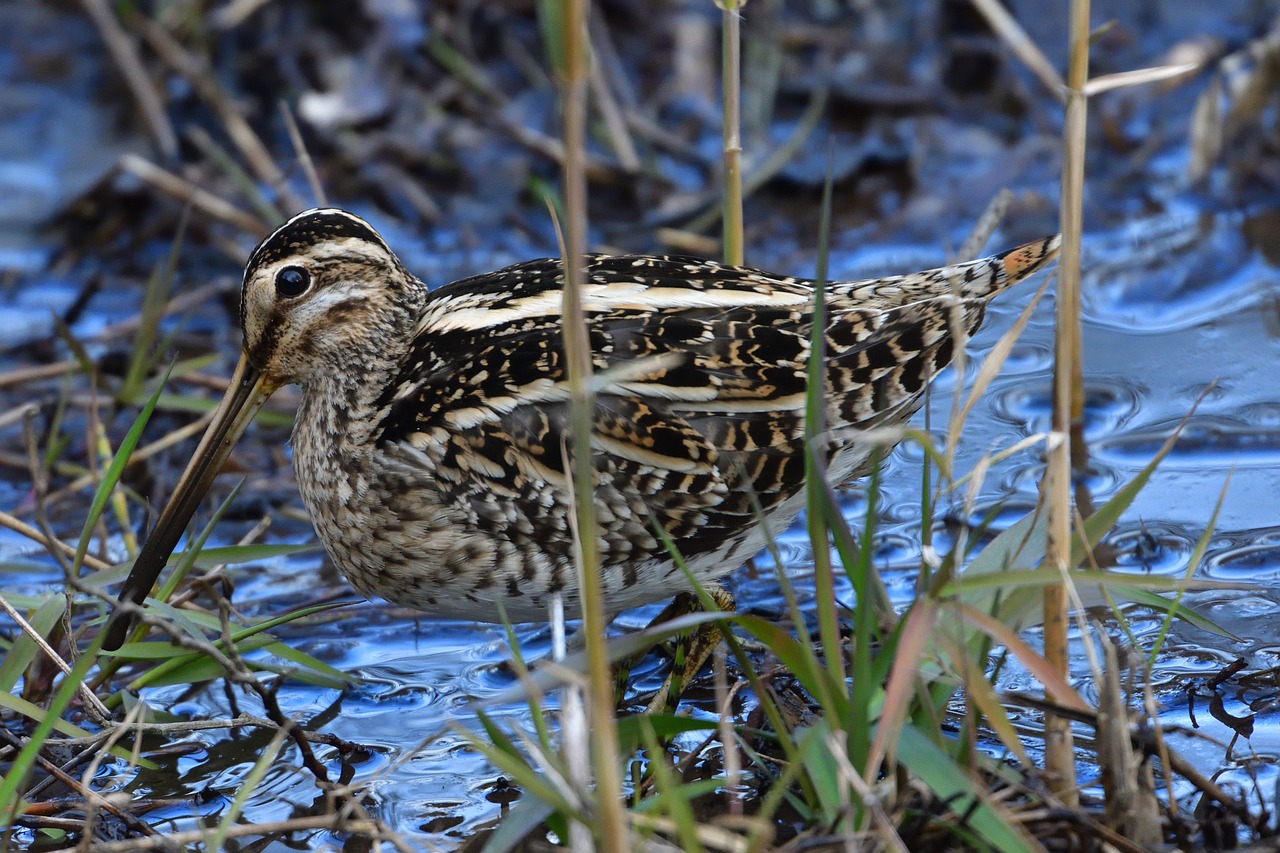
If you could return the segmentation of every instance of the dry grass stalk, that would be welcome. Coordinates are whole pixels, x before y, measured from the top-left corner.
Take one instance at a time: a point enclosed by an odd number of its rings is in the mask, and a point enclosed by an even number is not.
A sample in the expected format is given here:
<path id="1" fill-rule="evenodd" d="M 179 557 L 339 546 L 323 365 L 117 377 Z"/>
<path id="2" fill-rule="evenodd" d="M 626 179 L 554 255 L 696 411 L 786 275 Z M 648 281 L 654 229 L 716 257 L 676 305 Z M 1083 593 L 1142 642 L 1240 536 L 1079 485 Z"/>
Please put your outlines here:
<path id="1" fill-rule="evenodd" d="M 1188 175 L 1193 182 L 1202 179 L 1218 159 L 1227 143 L 1245 123 L 1256 119 L 1275 96 L 1280 79 L 1280 18 L 1276 18 L 1270 32 L 1220 60 L 1207 87 L 1197 100 L 1190 130 L 1190 152 Z"/>
<path id="2" fill-rule="evenodd" d="M 962 263 L 976 259 L 987 242 L 1003 220 L 1014 198 L 1013 192 L 1006 188 L 1000 190 L 989 202 L 976 221 L 967 238 L 953 258 L 954 262 Z"/>
<path id="3" fill-rule="evenodd" d="M 144 122 L 165 159 L 170 161 L 178 156 L 178 145 L 176 133 L 143 65 L 135 45 L 116 18 L 105 0 L 81 0 L 82 5 L 99 30 L 132 95 L 137 102 Z"/>
<path id="4" fill-rule="evenodd" d="M 1063 101 L 1065 83 L 1058 71 L 1007 9 L 997 0 L 970 0 L 987 21 L 992 30 L 1007 44 L 1014 53 L 1037 77 L 1053 96 Z"/>
<path id="5" fill-rule="evenodd" d="M 71 673 L 71 667 L 46 640 L 6 598 L 0 594 L 0 607 L 28 638 L 38 646 L 55 666 L 65 674 Z M 111 715 L 95 694 L 83 683 L 77 687 L 86 708 L 95 722 L 101 724 L 110 719 Z"/>
<path id="6" fill-rule="evenodd" d="M 307 149 L 292 111 L 286 102 L 280 101 L 279 108 L 291 142 L 312 194 L 314 203 L 318 206 L 325 207 L 329 204 L 314 163 Z"/>
<path id="7" fill-rule="evenodd" d="M 42 545 L 51 552 L 68 557 L 73 557 L 77 551 L 74 547 L 58 539 L 50 538 L 36 528 L 29 525 L 7 512 L 0 511 L 0 525 L 20 534 Z M 96 571 L 103 570 L 110 568 L 110 564 L 86 553 L 83 559 L 84 565 Z"/>
<path id="8" fill-rule="evenodd" d="M 722 11 L 723 25 L 722 68 L 723 115 L 723 258 L 728 263 L 738 265 L 744 264 L 744 241 L 740 127 L 741 79 L 740 0 L 715 0 Z"/>
<path id="9" fill-rule="evenodd" d="M 596 62 L 591 63 L 589 81 L 592 97 L 599 113 L 603 126 L 615 155 L 622 169 L 629 174 L 638 174 L 641 169 L 641 161 L 630 132 L 623 111 L 610 87 L 602 66 Z"/>
<path id="10" fill-rule="evenodd" d="M 229 827 L 225 834 L 226 838 L 281 835 L 309 831 L 329 831 L 355 837 L 367 837 L 372 840 L 388 842 L 403 853 L 413 853 L 414 848 L 393 832 L 382 821 L 365 818 L 346 818 L 341 815 L 330 814 L 302 817 L 268 823 L 253 823 L 239 824 Z M 203 828 L 147 837 L 108 842 L 95 843 L 91 849 L 96 853 L 137 853 L 141 851 L 168 851 L 183 845 L 202 844 L 211 836 L 208 829 Z"/>
<path id="11" fill-rule="evenodd" d="M 1090 79 L 1084 87 L 1084 94 L 1088 97 L 1117 89 L 1160 82 L 1180 77 L 1200 67 L 1200 63 L 1186 63 L 1145 68 L 1103 75 Z"/>
<path id="12" fill-rule="evenodd" d="M 1071 430 L 1083 415 L 1083 396 L 1080 311 L 1080 271 L 1087 109 L 1085 90 L 1088 74 L 1090 0 L 1072 0 L 1070 18 L 1070 47 L 1060 207 L 1060 225 L 1063 235 L 1059 266 L 1056 321 L 1052 429 L 1043 493 L 1047 511 L 1046 564 L 1064 574 L 1064 583 L 1046 587 L 1044 595 L 1044 656 L 1059 674 L 1069 672 L 1068 598 L 1065 577 L 1070 567 L 1072 543 L 1071 464 Z M 1071 807 L 1078 805 L 1072 733 L 1068 719 L 1048 714 L 1045 723 L 1045 767 L 1053 792 Z"/>
<path id="13" fill-rule="evenodd" d="M 279 194 L 283 207 L 292 210 L 300 209 L 301 203 L 292 192 L 269 151 L 232 99 L 217 83 L 217 78 L 204 60 L 187 50 L 165 29 L 143 15 L 135 15 L 132 23 L 137 27 L 148 44 L 170 67 L 189 82 L 195 91 L 218 116 L 227 134 L 258 179 L 264 182 Z"/>
<path id="14" fill-rule="evenodd" d="M 560 11 L 560 32 L 563 51 L 560 79 L 564 125 L 565 281 L 563 309 L 567 378 L 571 396 L 573 492 L 579 499 L 575 501 L 578 582 L 583 613 L 583 630 L 587 640 L 588 681 L 587 710 L 597 791 L 598 823 L 595 831 L 605 853 L 622 853 L 627 847 L 624 814 L 616 793 L 622 789 L 617 766 L 618 745 L 611 672 L 604 640 L 607 621 L 598 568 L 597 527 L 594 501 L 580 498 L 594 494 L 590 447 L 594 416 L 594 396 L 591 385 L 591 349 L 580 299 L 587 228 L 587 164 L 585 144 L 588 68 L 587 40 L 588 0 L 566 0 Z M 582 827 L 574 822 L 575 832 Z"/>
<path id="15" fill-rule="evenodd" d="M 1155 848 L 1162 840 L 1159 807 L 1154 795 L 1154 780 L 1151 766 L 1131 744 L 1129 733 L 1130 724 L 1125 692 L 1121 687 L 1119 656 L 1115 644 L 1102 632 L 1098 632 L 1098 641 L 1102 647 L 1104 662 L 1098 686 L 1099 704 L 1097 715 L 1097 748 L 1106 800 L 1104 822 L 1111 828 L 1131 841 L 1146 848 Z"/>
<path id="16" fill-rule="evenodd" d="M 269 231 L 266 223 L 240 210 L 218 196 L 200 188 L 183 178 L 156 165 L 137 155 L 126 153 L 120 158 L 120 167 L 151 187 L 182 202 L 187 203 L 208 216 L 239 228 L 251 234 L 260 235 Z"/>

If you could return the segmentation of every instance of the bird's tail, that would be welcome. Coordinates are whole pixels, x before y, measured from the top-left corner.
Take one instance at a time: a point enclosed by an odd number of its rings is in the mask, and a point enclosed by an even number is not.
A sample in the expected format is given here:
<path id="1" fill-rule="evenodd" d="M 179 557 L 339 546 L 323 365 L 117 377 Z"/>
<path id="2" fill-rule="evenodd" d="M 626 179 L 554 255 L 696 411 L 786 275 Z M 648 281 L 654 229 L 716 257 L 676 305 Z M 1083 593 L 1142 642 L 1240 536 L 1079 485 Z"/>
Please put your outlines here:
<path id="1" fill-rule="evenodd" d="M 884 309 L 953 294 L 965 300 L 987 300 L 1045 267 L 1058 255 L 1061 239 L 1059 234 L 1024 244 L 993 256 L 916 273 L 879 279 L 833 285 L 834 292 L 857 302 L 876 304 Z"/>
<path id="2" fill-rule="evenodd" d="M 996 277 L 1004 280 L 996 286 L 994 293 L 1019 281 L 1038 271 L 1057 257 L 1061 243 L 1061 235 L 1057 234 L 1021 245 L 993 257 L 992 261 L 1000 263 L 1000 274 Z"/>
<path id="3" fill-rule="evenodd" d="M 936 294 L 950 291 L 965 299 L 989 299 L 1027 278 L 1049 264 L 1058 256 L 1061 240 L 1061 235 L 1054 235 L 1018 246 L 996 255 L 939 269 Z"/>

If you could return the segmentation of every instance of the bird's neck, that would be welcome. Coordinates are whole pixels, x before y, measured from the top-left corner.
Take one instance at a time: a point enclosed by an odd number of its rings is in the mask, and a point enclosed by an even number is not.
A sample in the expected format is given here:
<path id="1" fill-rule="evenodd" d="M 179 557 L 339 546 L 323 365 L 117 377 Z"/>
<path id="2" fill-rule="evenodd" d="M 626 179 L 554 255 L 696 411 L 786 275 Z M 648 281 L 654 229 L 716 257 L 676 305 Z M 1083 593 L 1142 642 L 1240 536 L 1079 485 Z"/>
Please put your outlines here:
<path id="1" fill-rule="evenodd" d="M 353 334 L 345 343 L 339 363 L 313 373 L 302 384 L 302 393 L 294 439 L 296 445 L 301 437 L 298 431 L 304 426 L 315 434 L 309 437 L 312 448 L 320 452 L 337 451 L 351 452 L 358 448 L 370 446 L 379 420 L 378 413 L 387 389 L 399 377 L 406 355 L 410 349 L 427 291 L 423 288 L 402 295 L 402 301 L 379 317 L 377 334 Z"/>

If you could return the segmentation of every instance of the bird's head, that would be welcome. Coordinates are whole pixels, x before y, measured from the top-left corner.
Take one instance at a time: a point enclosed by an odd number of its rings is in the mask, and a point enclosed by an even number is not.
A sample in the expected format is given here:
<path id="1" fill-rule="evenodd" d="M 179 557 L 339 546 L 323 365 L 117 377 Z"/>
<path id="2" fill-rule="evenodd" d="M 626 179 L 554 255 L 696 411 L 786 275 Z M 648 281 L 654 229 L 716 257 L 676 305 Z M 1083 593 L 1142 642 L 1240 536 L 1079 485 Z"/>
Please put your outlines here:
<path id="1" fill-rule="evenodd" d="M 242 290 L 241 319 L 244 335 L 244 355 L 271 388 L 291 383 L 305 384 L 321 375 L 330 375 L 376 353 L 400 327 L 411 322 L 412 309 L 423 286 L 407 272 L 379 234 L 363 219 L 339 209 L 312 209 L 294 216 L 260 243 L 246 263 Z"/>
<path id="2" fill-rule="evenodd" d="M 264 240 L 250 256 L 244 275 L 241 315 L 245 341 L 239 363 L 201 441 L 154 526 L 119 594 L 120 602 L 143 603 L 199 503 L 238 440 L 266 400 L 283 384 L 309 384 L 327 375 L 358 382 L 366 378 L 368 366 L 389 363 L 395 334 L 410 334 L 425 288 L 405 270 L 375 230 L 360 218 L 337 209 L 313 209 L 293 217 Z M 103 649 L 114 650 L 126 639 L 132 622 L 130 610 L 117 610 L 104 634 Z"/>

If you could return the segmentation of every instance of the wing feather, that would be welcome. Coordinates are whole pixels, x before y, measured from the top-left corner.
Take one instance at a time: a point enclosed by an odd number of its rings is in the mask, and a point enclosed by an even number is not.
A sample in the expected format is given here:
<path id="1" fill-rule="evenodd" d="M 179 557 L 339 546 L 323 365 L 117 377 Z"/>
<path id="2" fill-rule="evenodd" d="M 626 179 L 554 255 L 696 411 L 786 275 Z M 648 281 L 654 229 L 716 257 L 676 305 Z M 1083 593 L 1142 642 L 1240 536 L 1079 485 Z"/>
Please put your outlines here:
<path id="1" fill-rule="evenodd" d="M 591 258 L 584 297 L 595 371 L 654 363 L 600 389 L 592 447 L 607 562 L 632 562 L 666 557 L 650 526 L 656 520 L 689 556 L 715 549 L 750 524 L 755 496 L 766 513 L 797 493 L 803 481 L 803 416 L 811 330 L 812 282 L 686 258 Z M 436 291 L 401 374 L 380 400 L 379 446 L 431 450 L 437 478 L 455 505 L 471 507 L 476 524 L 513 537 L 525 537 L 548 555 L 570 552 L 568 487 L 563 458 L 569 405 L 560 325 L 560 262 L 545 259 L 458 282 Z M 956 311 L 967 329 L 976 330 L 988 298 L 1046 263 L 1057 245 L 1045 240 L 997 257 L 914 275 L 830 285 L 825 340 L 828 356 L 824 392 L 833 434 L 904 418 L 919 406 L 926 385 L 953 357 L 951 330 Z M 836 438 L 828 453 L 842 451 Z"/>

